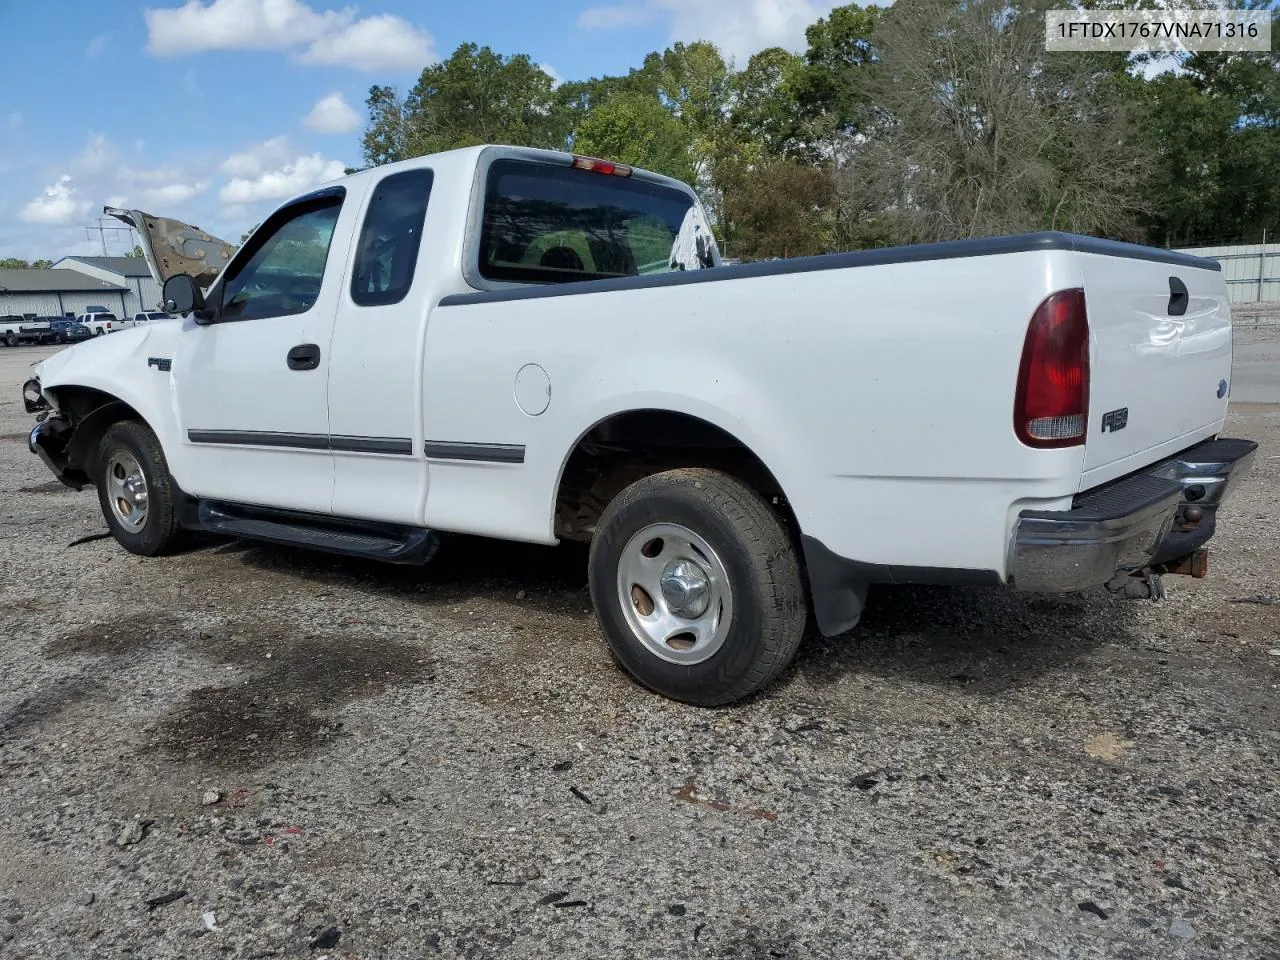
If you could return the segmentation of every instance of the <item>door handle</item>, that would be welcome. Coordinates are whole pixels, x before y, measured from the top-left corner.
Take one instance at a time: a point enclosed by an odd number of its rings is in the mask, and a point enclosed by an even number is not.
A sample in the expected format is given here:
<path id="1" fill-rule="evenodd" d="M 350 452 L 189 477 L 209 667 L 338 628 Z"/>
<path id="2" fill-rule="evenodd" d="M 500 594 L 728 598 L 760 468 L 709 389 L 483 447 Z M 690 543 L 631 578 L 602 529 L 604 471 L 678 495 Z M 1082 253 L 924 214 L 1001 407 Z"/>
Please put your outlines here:
<path id="1" fill-rule="evenodd" d="M 287 355 L 287 363 L 290 370 L 310 370 L 315 369 L 319 366 L 321 353 L 318 344 L 301 344 L 290 349 Z"/>

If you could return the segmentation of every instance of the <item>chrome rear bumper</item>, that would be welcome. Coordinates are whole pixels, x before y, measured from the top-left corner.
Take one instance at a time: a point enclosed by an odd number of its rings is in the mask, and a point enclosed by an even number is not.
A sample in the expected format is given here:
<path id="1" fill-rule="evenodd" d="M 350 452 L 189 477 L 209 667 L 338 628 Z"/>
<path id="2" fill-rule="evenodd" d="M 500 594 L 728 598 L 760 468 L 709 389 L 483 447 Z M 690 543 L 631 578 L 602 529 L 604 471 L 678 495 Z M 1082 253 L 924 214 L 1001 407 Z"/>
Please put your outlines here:
<path id="1" fill-rule="evenodd" d="M 1184 558 L 1210 539 L 1216 528 L 1216 511 L 1251 465 L 1258 445 L 1250 440 L 1219 439 L 1203 443 L 1122 480 L 1077 496 L 1070 511 L 1024 511 L 1017 522 L 1011 552 L 1008 581 L 1019 590 L 1039 592 L 1067 592 L 1088 589 L 1110 581 L 1118 572 L 1139 569 Z"/>

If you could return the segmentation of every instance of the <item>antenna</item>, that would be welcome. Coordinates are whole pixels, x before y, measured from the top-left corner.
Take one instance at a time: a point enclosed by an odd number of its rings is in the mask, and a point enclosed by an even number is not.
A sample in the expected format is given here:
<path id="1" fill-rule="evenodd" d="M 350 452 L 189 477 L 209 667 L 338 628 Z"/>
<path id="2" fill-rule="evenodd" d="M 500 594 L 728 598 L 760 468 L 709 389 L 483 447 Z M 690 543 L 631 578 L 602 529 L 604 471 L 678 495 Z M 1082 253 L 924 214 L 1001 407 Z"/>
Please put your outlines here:
<path id="1" fill-rule="evenodd" d="M 134 228 L 127 226 L 107 226 L 111 218 L 99 217 L 95 219 L 96 226 L 89 226 L 85 227 L 87 239 L 91 239 L 94 232 L 98 232 L 102 248 L 103 256 L 109 256 L 106 233 L 124 233 L 128 234 L 126 241 L 130 251 L 138 242 L 134 239 Z"/>

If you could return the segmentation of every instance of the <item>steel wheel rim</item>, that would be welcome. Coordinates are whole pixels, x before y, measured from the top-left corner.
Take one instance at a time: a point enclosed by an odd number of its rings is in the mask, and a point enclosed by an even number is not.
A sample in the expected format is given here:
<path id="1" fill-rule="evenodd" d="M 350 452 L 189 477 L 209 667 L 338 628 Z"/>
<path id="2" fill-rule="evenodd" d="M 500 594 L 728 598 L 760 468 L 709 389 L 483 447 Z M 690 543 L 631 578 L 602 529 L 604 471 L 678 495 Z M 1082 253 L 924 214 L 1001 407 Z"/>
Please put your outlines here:
<path id="1" fill-rule="evenodd" d="M 138 460 L 128 450 L 117 450 L 109 457 L 104 474 L 107 497 L 116 521 L 128 532 L 137 533 L 145 526 L 148 514 L 148 491 L 146 477 Z"/>
<path id="2" fill-rule="evenodd" d="M 686 666 L 696 665 L 715 655 L 723 645 L 732 620 L 733 596 L 726 567 L 708 542 L 692 530 L 679 524 L 661 523 L 646 526 L 630 538 L 619 557 L 617 579 L 618 601 L 631 631 L 650 653 L 668 662 Z"/>

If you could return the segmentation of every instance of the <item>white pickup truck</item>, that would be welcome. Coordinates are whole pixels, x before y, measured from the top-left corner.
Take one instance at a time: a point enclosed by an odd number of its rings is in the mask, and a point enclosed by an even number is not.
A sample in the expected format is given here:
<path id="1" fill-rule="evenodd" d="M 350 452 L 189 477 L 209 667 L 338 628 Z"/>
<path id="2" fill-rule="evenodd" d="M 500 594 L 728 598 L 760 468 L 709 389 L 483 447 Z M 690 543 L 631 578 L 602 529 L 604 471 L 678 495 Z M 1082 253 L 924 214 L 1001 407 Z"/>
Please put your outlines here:
<path id="1" fill-rule="evenodd" d="M 112 313 L 103 311 L 91 311 L 76 317 L 76 321 L 91 331 L 95 337 L 101 337 L 113 333 L 134 327 L 134 322 L 127 320 L 122 320 Z"/>
<path id="2" fill-rule="evenodd" d="M 16 347 L 22 344 L 36 344 L 45 343 L 54 337 L 50 322 L 45 319 L 31 319 L 24 316 L 8 315 L 0 317 L 0 344 L 9 347 Z"/>
<path id="3" fill-rule="evenodd" d="M 1253 441 L 1223 439 L 1233 349 L 1227 293 L 1217 263 L 1156 249 L 1052 232 L 723 267 L 699 202 L 686 184 L 602 161 L 528 149 L 483 146 L 362 171 L 282 205 L 237 251 L 187 225 L 133 212 L 177 323 L 150 324 L 57 353 L 25 387 L 29 409 L 42 414 L 29 445 L 70 486 L 96 485 L 107 525 L 127 551 L 160 555 L 183 527 L 402 563 L 427 562 L 444 532 L 554 545 L 560 539 L 590 540 L 588 582 L 603 633 L 617 660 L 649 689 L 697 705 L 732 703 L 767 684 L 791 661 L 811 615 L 826 636 L 855 626 L 870 583 L 997 584 L 1024 591 L 1079 591 L 1134 574 L 1202 573 L 1218 507 L 1256 450 Z"/>

